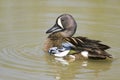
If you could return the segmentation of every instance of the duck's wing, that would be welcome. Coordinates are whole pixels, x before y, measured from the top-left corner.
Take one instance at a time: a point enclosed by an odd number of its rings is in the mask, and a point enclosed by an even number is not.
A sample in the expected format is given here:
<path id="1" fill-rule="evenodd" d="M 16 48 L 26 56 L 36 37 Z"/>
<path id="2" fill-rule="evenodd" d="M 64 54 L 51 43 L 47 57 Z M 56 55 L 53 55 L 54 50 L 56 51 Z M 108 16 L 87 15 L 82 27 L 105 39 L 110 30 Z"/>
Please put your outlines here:
<path id="1" fill-rule="evenodd" d="M 105 51 L 106 50 L 110 48 L 110 47 L 99 42 L 102 42 L 98 40 L 87 39 L 89 38 L 78 36 L 80 37 L 69 37 L 65 38 L 65 42 L 66 41 L 74 45 L 73 47 L 72 45 L 72 49 L 78 51 L 76 52 L 87 51 L 89 52 L 89 56 L 94 58 L 98 58 L 96 57 L 101 58 L 111 57 L 112 56 Z"/>
<path id="2" fill-rule="evenodd" d="M 89 38 L 78 36 L 80 37 L 69 37 L 65 38 L 65 40 L 73 44 L 74 46 L 83 48 L 87 48 L 96 49 L 105 50 L 110 48 L 110 47 L 99 42 L 102 42 L 98 40 L 87 39 Z"/>

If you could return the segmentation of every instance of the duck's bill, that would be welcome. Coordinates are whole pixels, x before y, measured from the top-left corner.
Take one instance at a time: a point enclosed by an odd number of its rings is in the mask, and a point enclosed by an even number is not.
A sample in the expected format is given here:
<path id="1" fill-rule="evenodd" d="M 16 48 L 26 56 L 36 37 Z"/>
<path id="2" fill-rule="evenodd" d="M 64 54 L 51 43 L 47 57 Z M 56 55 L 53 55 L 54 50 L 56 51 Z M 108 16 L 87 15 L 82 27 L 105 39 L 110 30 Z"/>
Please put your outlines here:
<path id="1" fill-rule="evenodd" d="M 46 33 L 52 33 L 62 31 L 63 29 L 56 24 L 53 26 L 53 27 L 46 31 Z"/>

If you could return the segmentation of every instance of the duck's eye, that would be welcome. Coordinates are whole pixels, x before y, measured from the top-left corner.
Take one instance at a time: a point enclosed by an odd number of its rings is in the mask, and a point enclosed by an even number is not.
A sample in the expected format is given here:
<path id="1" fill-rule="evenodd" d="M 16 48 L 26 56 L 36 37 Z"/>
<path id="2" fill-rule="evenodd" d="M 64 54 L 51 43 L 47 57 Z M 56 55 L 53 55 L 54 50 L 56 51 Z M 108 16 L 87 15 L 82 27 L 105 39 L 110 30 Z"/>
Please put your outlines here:
<path id="1" fill-rule="evenodd" d="M 60 21 L 65 21 L 63 19 Z"/>

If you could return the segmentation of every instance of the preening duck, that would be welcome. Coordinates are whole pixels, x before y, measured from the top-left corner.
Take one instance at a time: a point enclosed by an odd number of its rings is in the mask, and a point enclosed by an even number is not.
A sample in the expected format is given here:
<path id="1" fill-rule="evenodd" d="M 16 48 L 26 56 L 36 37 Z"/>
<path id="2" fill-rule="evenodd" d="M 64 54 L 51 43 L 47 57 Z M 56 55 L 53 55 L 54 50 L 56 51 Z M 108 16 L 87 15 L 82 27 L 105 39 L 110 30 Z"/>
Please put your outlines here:
<path id="1" fill-rule="evenodd" d="M 106 52 L 106 50 L 110 48 L 110 47 L 106 45 L 101 43 L 101 41 L 97 40 L 88 39 L 87 37 L 77 36 L 79 37 L 72 37 L 76 31 L 77 27 L 77 25 L 74 19 L 71 15 L 67 14 L 63 14 L 59 16 L 56 20 L 56 22 L 54 26 L 45 32 L 48 34 L 49 32 L 49 35 L 44 45 L 44 50 L 53 55 L 57 57 L 67 57 L 69 56 L 76 59 L 101 59 L 112 58 L 112 55 Z"/>

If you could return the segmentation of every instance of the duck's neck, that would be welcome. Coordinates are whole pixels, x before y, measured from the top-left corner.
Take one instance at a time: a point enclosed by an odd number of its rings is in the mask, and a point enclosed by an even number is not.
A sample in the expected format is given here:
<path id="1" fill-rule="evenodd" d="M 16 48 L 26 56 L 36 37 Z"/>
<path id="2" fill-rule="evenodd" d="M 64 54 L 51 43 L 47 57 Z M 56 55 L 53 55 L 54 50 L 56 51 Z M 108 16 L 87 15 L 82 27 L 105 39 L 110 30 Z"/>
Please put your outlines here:
<path id="1" fill-rule="evenodd" d="M 75 32 L 69 31 L 70 30 L 66 30 L 62 32 L 61 31 L 61 35 L 64 37 L 72 37 L 73 36 Z"/>
<path id="2" fill-rule="evenodd" d="M 73 28 L 73 25 L 69 25 L 69 27 L 67 27 L 64 31 L 60 32 L 61 35 L 65 37 L 71 37 L 75 34 L 77 26 L 76 28 L 76 24 Z"/>

